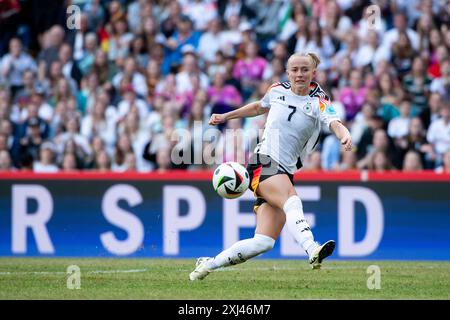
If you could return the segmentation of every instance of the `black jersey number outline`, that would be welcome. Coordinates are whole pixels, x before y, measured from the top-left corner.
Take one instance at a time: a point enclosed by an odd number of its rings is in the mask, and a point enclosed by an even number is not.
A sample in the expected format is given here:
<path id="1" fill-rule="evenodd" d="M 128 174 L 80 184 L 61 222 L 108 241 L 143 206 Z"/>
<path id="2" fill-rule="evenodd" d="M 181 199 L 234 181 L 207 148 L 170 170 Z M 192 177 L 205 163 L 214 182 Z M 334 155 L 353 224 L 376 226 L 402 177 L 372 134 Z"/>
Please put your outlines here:
<path id="1" fill-rule="evenodd" d="M 294 106 L 289 105 L 288 108 L 292 109 L 293 111 L 290 113 L 288 117 L 288 121 L 291 121 L 291 119 L 293 115 L 296 111 L 297 108 Z"/>

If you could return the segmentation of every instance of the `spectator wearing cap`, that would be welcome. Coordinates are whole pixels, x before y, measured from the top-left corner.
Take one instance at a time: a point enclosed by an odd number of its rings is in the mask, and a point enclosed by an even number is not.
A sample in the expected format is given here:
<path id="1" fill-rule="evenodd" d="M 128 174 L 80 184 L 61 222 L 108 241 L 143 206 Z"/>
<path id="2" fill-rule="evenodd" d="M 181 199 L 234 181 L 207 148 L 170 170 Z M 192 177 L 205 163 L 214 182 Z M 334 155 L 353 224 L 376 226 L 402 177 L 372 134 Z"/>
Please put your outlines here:
<path id="1" fill-rule="evenodd" d="M 39 173 L 54 173 L 60 171 L 56 163 L 56 148 L 53 142 L 47 141 L 41 145 L 39 153 L 39 160 L 33 162 L 33 171 Z"/>
<path id="2" fill-rule="evenodd" d="M 200 37 L 200 33 L 193 29 L 193 24 L 189 17 L 185 15 L 181 15 L 177 22 L 177 26 L 176 30 L 172 36 L 166 41 L 166 47 L 168 51 L 167 55 L 171 65 L 179 65 L 181 62 L 183 54 L 182 49 L 186 44 L 192 46 L 194 50 L 197 50 L 199 43 Z"/>
<path id="3" fill-rule="evenodd" d="M 6 83 L 11 89 L 13 98 L 18 90 L 22 88 L 23 84 L 23 76 L 24 72 L 28 70 L 37 71 L 37 66 L 35 62 L 32 57 L 23 51 L 22 43 L 20 39 L 16 38 L 12 38 L 9 43 L 9 53 L 3 56 L 3 57 L 0 61 L 0 83 Z"/>
<path id="4" fill-rule="evenodd" d="M 30 155 L 33 160 L 38 159 L 39 155 L 39 151 L 40 147 L 44 140 L 40 128 L 40 120 L 37 118 L 29 118 L 26 123 L 25 132 L 24 136 L 20 138 L 19 143 L 17 150 L 17 154 L 13 152 L 13 159 L 15 164 L 19 164 L 21 158 L 25 155 Z"/>

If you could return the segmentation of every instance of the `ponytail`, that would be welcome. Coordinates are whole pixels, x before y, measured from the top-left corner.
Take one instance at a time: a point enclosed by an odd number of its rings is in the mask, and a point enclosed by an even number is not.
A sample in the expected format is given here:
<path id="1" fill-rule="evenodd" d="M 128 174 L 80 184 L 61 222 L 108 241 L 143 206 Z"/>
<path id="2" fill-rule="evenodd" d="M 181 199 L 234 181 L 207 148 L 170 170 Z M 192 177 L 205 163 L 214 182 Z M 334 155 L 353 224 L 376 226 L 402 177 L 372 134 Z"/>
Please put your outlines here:
<path id="1" fill-rule="evenodd" d="M 316 69 L 320 63 L 321 62 L 319 56 L 316 54 L 312 52 L 307 52 L 309 53 L 295 53 L 289 57 L 288 62 L 287 60 L 286 68 L 288 65 L 290 60 L 295 57 L 307 57 L 311 59 L 314 69 Z"/>

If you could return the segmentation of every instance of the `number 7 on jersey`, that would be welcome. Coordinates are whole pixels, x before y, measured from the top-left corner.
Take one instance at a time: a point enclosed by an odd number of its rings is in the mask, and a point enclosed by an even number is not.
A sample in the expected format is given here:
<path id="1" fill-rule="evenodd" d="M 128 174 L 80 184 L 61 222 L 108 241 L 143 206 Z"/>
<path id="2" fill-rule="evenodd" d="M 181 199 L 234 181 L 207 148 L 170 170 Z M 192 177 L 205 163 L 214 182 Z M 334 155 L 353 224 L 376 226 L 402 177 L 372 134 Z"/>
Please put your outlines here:
<path id="1" fill-rule="evenodd" d="M 296 107 L 294 106 L 289 105 L 288 108 L 292 109 L 292 112 L 290 113 L 288 117 L 288 121 L 291 121 L 291 119 L 293 115 L 296 111 Z"/>

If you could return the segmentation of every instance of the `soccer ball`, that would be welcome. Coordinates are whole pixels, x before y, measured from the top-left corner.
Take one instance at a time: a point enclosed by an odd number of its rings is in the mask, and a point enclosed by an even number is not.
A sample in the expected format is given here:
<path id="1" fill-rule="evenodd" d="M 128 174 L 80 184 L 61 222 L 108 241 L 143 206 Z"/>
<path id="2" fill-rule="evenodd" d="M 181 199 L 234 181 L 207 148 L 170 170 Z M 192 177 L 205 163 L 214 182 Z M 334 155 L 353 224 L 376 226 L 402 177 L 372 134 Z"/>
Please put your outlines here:
<path id="1" fill-rule="evenodd" d="M 230 199 L 236 198 L 240 196 L 248 189 L 250 180 L 249 175 L 246 169 L 241 165 L 239 163 L 230 161 L 222 164 L 214 171 L 213 180 L 213 185 L 214 189 L 220 196 L 225 198 Z"/>

